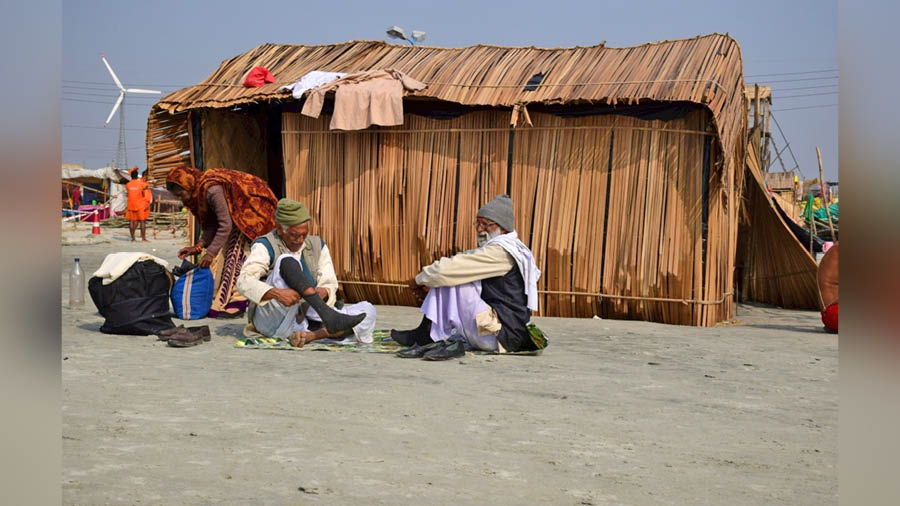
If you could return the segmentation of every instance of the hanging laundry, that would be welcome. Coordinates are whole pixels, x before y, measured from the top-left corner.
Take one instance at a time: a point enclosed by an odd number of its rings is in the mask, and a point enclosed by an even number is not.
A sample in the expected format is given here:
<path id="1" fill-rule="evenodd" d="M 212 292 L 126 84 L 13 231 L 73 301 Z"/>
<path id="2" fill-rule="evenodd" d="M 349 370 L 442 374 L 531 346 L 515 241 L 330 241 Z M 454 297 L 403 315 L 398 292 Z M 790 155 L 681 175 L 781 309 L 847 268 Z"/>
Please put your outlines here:
<path id="1" fill-rule="evenodd" d="M 344 77 L 311 90 L 301 112 L 307 116 L 318 118 L 323 107 L 325 94 L 330 91 L 335 91 L 335 105 L 329 128 L 335 130 L 361 130 L 373 125 L 394 126 L 403 124 L 403 108 L 402 101 L 405 90 L 416 91 L 424 89 L 426 85 L 394 69 L 385 69 L 352 73 Z"/>
<path id="2" fill-rule="evenodd" d="M 310 89 L 316 88 L 323 85 L 348 75 L 342 72 L 329 72 L 316 70 L 303 75 L 299 80 L 289 85 L 283 86 L 279 90 L 287 89 L 292 91 L 292 96 L 296 99 L 301 99 L 304 92 Z"/>
<path id="3" fill-rule="evenodd" d="M 246 87 L 259 87 L 266 83 L 275 83 L 275 78 L 268 69 L 262 66 L 252 68 L 243 84 Z"/>

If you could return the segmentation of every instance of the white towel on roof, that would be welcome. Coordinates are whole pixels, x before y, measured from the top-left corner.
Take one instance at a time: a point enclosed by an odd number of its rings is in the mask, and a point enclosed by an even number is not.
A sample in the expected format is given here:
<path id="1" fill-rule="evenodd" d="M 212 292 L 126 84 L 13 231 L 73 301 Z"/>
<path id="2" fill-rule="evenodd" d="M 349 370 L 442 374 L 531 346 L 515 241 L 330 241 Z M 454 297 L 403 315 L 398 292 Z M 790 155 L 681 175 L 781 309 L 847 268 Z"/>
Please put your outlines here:
<path id="1" fill-rule="evenodd" d="M 347 73 L 337 72 L 329 72 L 316 70 L 308 73 L 303 76 L 297 81 L 289 85 L 283 86 L 279 89 L 287 89 L 292 90 L 292 96 L 296 99 L 300 100 L 304 92 L 310 89 L 318 87 L 340 78 L 344 77 Z"/>

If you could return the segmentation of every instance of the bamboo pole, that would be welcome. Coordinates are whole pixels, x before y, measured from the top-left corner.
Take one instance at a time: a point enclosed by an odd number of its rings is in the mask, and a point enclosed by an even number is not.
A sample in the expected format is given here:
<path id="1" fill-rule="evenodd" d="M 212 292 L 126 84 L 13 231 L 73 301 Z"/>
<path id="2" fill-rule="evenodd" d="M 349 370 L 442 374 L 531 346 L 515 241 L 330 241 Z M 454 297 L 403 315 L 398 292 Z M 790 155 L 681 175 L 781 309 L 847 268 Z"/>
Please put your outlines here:
<path id="1" fill-rule="evenodd" d="M 754 85 L 754 91 L 755 95 L 754 100 L 754 120 L 753 127 L 754 133 L 760 133 L 759 131 L 760 113 L 759 109 L 760 105 L 760 94 L 759 87 L 758 83 Z M 759 143 L 754 147 L 759 148 Z M 758 138 L 761 139 L 761 136 Z"/>
<path id="2" fill-rule="evenodd" d="M 809 210 L 810 216 L 809 222 L 810 232 L 810 244 L 809 248 L 810 250 L 810 254 L 814 257 L 815 255 L 813 247 L 814 239 L 817 234 L 816 232 L 815 219 L 813 215 L 812 203 L 809 204 L 810 208 Z"/>
<path id="3" fill-rule="evenodd" d="M 816 150 L 820 177 L 820 185 L 822 189 L 823 201 L 823 205 L 825 208 L 831 235 L 832 241 L 836 240 L 835 230 L 832 219 L 829 206 L 830 198 L 826 199 L 826 194 L 830 196 L 830 192 L 827 191 L 827 186 L 824 179 L 822 158 L 820 150 L 818 146 L 816 146 Z"/>
<path id="4" fill-rule="evenodd" d="M 161 200 L 157 197 L 156 204 L 156 211 L 153 218 L 153 222 L 154 226 L 153 231 L 153 238 L 155 239 L 157 238 L 158 220 L 160 212 L 161 204 Z"/>

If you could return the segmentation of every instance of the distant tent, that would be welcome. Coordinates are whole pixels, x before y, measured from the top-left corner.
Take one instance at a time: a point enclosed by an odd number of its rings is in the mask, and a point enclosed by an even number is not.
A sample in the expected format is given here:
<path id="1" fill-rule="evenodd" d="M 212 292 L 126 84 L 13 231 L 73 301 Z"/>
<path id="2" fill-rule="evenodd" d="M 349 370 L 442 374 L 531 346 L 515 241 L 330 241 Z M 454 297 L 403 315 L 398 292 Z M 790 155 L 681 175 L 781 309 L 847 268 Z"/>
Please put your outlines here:
<path id="1" fill-rule="evenodd" d="M 112 167 L 106 167 L 95 169 L 89 169 L 73 164 L 63 164 L 61 173 L 63 182 L 77 183 L 88 187 L 88 193 L 82 197 L 82 204 L 90 203 L 90 199 L 109 202 L 113 211 L 117 213 L 123 213 L 126 207 L 127 199 L 124 186 L 120 181 L 127 181 L 128 177 L 126 172 Z"/>

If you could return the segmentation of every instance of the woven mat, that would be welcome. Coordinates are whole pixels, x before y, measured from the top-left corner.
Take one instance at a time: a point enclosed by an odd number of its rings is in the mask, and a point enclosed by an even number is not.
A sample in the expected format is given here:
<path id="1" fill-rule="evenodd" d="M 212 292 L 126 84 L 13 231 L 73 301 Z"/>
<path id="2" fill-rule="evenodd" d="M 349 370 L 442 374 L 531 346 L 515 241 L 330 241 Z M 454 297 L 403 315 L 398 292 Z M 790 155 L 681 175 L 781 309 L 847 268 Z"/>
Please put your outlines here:
<path id="1" fill-rule="evenodd" d="M 346 344 L 329 340 L 322 342 L 322 340 L 315 341 L 299 348 L 291 346 L 289 340 L 277 338 L 242 338 L 237 340 L 234 347 L 245 349 L 268 349 L 294 351 L 312 350 L 317 351 L 337 351 L 379 353 L 395 353 L 404 347 L 390 339 L 390 330 L 374 330 L 373 343 L 369 344 L 353 343 Z"/>
<path id="2" fill-rule="evenodd" d="M 356 343 L 344 344 L 332 341 L 315 341 L 300 348 L 291 346 L 288 340 L 276 338 L 262 338 L 258 339 L 248 338 L 240 338 L 235 344 L 235 348 L 246 349 L 280 350 L 291 351 L 333 351 L 379 353 L 395 353 L 404 348 L 390 338 L 390 330 L 375 330 L 372 344 L 362 344 Z M 504 353 L 504 355 L 536 356 L 541 354 L 542 350 L 536 351 Z M 493 352 L 471 351 L 469 353 L 481 355 L 498 354 Z"/>

